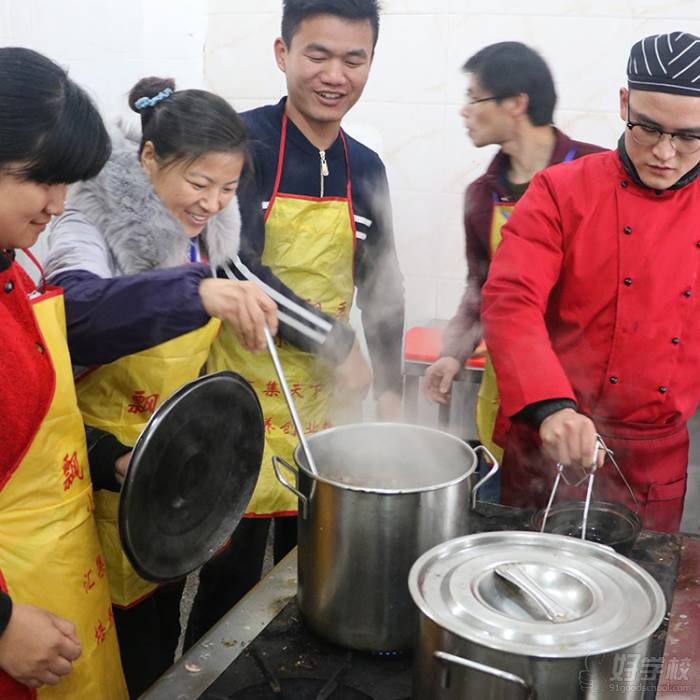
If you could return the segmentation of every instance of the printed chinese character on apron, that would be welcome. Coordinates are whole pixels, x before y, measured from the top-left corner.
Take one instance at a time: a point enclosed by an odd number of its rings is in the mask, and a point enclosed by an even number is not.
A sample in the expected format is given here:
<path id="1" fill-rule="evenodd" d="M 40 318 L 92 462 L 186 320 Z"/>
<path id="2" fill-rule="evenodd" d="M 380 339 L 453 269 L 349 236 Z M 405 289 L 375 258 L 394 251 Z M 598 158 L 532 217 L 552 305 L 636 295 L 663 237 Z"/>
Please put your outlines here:
<path id="1" fill-rule="evenodd" d="M 85 698 L 92 700 L 125 700 L 128 695 L 123 677 L 104 560 L 93 515 L 94 506 L 83 422 L 78 410 L 66 337 L 65 314 L 61 289 L 49 287 L 32 300 L 32 308 L 43 339 L 43 348 L 52 361 L 56 382 L 50 407 L 29 449 L 0 493 L 0 572 L 13 601 L 43 608 L 74 623 L 82 646 L 82 656 L 74 663 L 72 671 L 55 686 L 45 686 L 36 691 L 27 688 L 0 671 L 0 697 L 9 699 L 70 700 Z"/>
<path id="2" fill-rule="evenodd" d="M 355 234 L 349 162 L 344 135 L 340 132 L 345 155 L 347 184 L 345 197 L 310 197 L 283 193 L 278 190 L 284 164 L 287 118 L 284 114 L 275 184 L 265 216 L 265 244 L 262 261 L 284 284 L 328 315 L 347 320 L 354 293 L 353 265 Z M 272 362 L 267 354 L 251 354 L 243 348 L 230 328 L 225 324 L 213 347 L 208 366 L 210 372 L 228 369 L 240 372 L 254 387 L 261 402 L 265 423 L 265 449 L 259 478 L 246 516 L 295 515 L 297 510 L 296 498 L 278 483 L 271 466 L 271 456 L 277 455 L 289 461 L 298 442 L 288 410 L 280 389 Z M 285 374 L 306 432 L 310 434 L 331 426 L 329 414 L 334 368 L 328 363 L 277 338 L 276 343 Z"/>
<path id="3" fill-rule="evenodd" d="M 495 371 L 490 357 L 487 353 L 484 370 L 478 393 L 476 407 L 476 425 L 480 442 L 487 447 L 498 461 L 502 461 L 503 455 L 503 449 L 493 441 L 493 434 L 499 407 L 499 397 Z M 509 219 L 516 202 L 502 202 L 497 194 L 493 191 L 492 196 L 493 204 L 492 215 L 489 233 L 489 260 L 493 258 L 502 239 L 502 229 Z M 576 154 L 575 148 L 571 148 L 566 154 L 562 162 L 567 162 L 573 160 Z"/>
<path id="4" fill-rule="evenodd" d="M 78 379 L 76 386 L 79 406 L 86 425 L 111 433 L 124 445 L 133 446 L 156 408 L 182 385 L 196 378 L 205 364 L 212 343 L 220 327 L 220 320 L 213 319 L 200 328 L 156 346 L 88 371 Z M 131 566 L 121 545 L 118 525 L 119 493 L 100 489 L 95 495 L 95 517 L 106 562 L 113 603 L 121 607 L 128 607 L 135 604 L 156 589 L 157 585 L 140 577 Z"/>

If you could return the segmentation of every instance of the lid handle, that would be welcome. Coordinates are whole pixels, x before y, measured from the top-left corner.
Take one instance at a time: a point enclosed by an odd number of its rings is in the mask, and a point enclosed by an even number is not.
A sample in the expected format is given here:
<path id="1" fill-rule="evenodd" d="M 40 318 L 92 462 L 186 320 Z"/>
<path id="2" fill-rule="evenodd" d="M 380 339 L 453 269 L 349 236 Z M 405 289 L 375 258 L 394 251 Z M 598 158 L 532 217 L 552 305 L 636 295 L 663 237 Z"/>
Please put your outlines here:
<path id="1" fill-rule="evenodd" d="M 529 600 L 534 602 L 550 622 L 557 623 L 571 621 L 580 617 L 576 613 L 565 607 L 546 592 L 539 585 L 527 572 L 519 562 L 509 562 L 495 567 L 496 574 L 517 588 L 520 593 L 525 595 Z"/>

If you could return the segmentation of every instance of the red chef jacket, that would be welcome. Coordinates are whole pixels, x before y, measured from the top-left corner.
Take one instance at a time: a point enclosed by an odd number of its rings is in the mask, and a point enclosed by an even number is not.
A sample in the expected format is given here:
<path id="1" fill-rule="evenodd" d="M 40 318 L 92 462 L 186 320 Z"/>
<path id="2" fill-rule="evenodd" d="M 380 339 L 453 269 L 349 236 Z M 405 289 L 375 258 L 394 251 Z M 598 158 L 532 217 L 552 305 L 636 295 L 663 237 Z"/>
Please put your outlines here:
<path id="1" fill-rule="evenodd" d="M 546 502 L 555 468 L 540 455 L 537 431 L 521 423 L 503 421 L 534 402 L 561 397 L 575 399 L 579 411 L 591 417 L 615 454 L 642 505 L 644 526 L 672 531 L 679 525 L 685 491 L 688 444 L 686 422 L 700 399 L 700 321 L 695 296 L 700 254 L 700 181 L 675 190 L 657 191 L 635 185 L 623 167 L 617 152 L 604 152 L 543 170 L 535 178 L 507 224 L 482 295 L 482 318 L 498 379 L 502 415 L 495 433 L 506 449 L 504 461 L 504 502 L 538 506 Z M 631 503 L 610 465 L 598 472 L 602 495 Z"/>

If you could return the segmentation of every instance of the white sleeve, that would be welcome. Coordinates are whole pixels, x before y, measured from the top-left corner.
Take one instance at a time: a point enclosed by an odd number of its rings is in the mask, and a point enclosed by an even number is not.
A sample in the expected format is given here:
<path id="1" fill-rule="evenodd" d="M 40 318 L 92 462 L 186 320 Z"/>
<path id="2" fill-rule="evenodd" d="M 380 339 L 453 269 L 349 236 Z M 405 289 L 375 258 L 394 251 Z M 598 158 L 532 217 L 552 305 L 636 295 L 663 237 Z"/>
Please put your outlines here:
<path id="1" fill-rule="evenodd" d="M 48 282 L 53 277 L 64 272 L 79 270 L 89 272 L 103 278 L 113 277 L 115 271 L 112 256 L 103 237 L 99 231 L 82 213 L 74 209 L 68 209 L 51 223 L 48 234 L 48 252 L 45 265 L 45 276 Z"/>

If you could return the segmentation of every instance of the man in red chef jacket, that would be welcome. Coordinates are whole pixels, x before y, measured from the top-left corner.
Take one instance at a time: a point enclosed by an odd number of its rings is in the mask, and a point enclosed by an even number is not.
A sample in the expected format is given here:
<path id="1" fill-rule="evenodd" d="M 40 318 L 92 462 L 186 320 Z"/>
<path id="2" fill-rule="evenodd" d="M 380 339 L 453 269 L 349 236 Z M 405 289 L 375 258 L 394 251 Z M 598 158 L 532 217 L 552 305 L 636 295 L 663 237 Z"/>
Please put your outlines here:
<path id="1" fill-rule="evenodd" d="M 551 490 L 557 461 L 572 470 L 602 463 L 603 452 L 596 450 L 597 433 L 612 450 L 638 501 L 645 528 L 672 531 L 679 527 L 686 487 L 688 452 L 687 422 L 700 398 L 700 312 L 696 300 L 700 262 L 700 71 L 700 38 L 681 31 L 644 38 L 632 47 L 627 68 L 628 87 L 620 90 L 620 116 L 627 125 L 615 151 L 596 154 L 539 172 L 509 219 L 482 295 L 482 318 L 498 381 L 502 407 L 495 434 L 504 446 L 502 502 L 522 506 L 543 506 Z M 613 467 L 607 462 L 598 472 L 596 495 L 634 505 L 631 496 Z"/>

